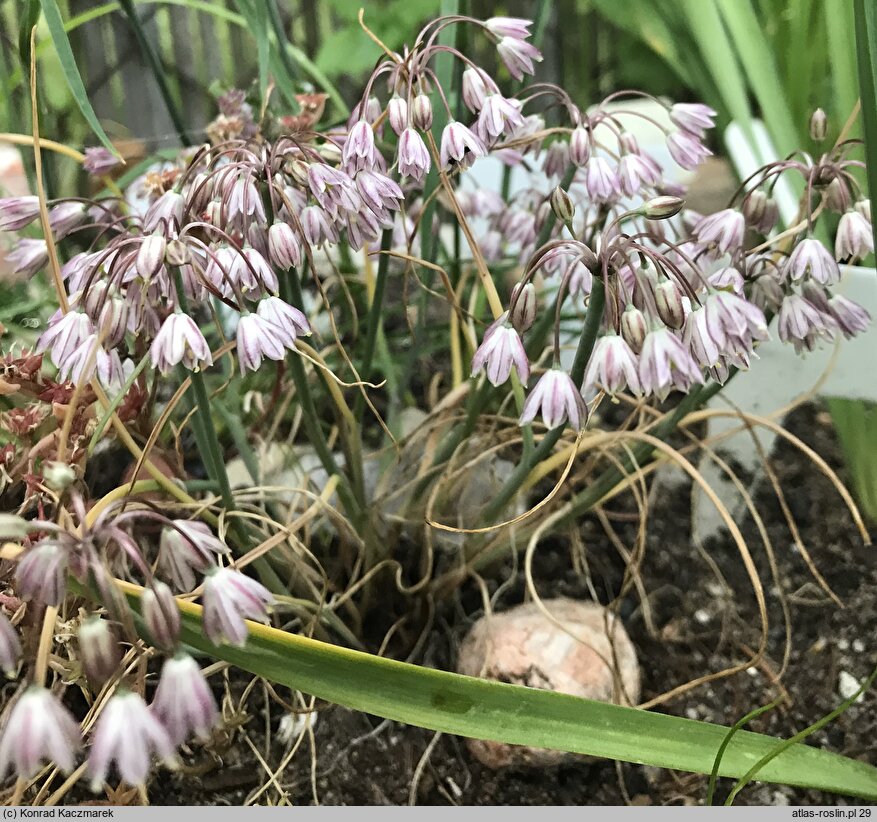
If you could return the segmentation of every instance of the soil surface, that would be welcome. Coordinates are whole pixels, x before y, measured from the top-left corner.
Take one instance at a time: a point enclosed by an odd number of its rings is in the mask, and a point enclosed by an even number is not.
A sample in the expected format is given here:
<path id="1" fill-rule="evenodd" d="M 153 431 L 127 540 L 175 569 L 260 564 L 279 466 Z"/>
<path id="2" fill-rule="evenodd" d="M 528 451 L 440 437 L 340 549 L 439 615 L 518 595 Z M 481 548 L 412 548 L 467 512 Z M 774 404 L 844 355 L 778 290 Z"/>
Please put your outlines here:
<path id="1" fill-rule="evenodd" d="M 204 773 L 160 774 L 148 791 L 155 804 L 241 804 L 268 782 L 267 767 L 280 773 L 255 801 L 277 803 L 281 793 L 294 804 L 512 804 L 535 805 L 701 804 L 706 794 L 706 777 L 614 762 L 578 760 L 548 769 L 490 771 L 468 753 L 465 741 L 319 703 L 313 737 L 305 733 L 294 755 L 282 738 L 282 710 L 260 684 L 248 694 L 244 730 L 252 745 L 239 738 L 223 757 L 221 767 L 211 767 L 204 751 L 194 751 L 192 765 Z M 780 503 L 767 479 L 755 484 L 755 500 L 775 554 L 775 577 L 756 524 L 750 516 L 739 522 L 763 581 L 769 613 L 768 651 L 762 663 L 692 688 L 654 708 L 674 714 L 729 725 L 754 708 L 783 695 L 782 705 L 751 722 L 749 729 L 788 738 L 839 706 L 842 680 L 863 680 L 874 668 L 877 630 L 877 569 L 872 548 L 864 546 L 851 517 L 829 480 L 799 450 L 780 440 L 770 459 L 807 552 L 844 608 L 831 599 L 815 580 L 794 542 Z M 640 656 L 645 701 L 692 680 L 745 663 L 759 643 L 760 622 L 751 584 L 733 540 L 725 533 L 697 547 L 690 536 L 690 484 L 663 485 L 654 489 L 641 580 L 647 596 L 647 609 L 633 590 L 615 603 Z M 613 601 L 623 585 L 624 565 L 596 515 L 581 521 L 580 540 L 555 540 L 539 547 L 533 572 L 540 595 Z M 438 609 L 426 642 L 415 662 L 453 670 L 455 648 L 473 620 L 481 615 L 481 592 L 473 584 L 460 589 L 456 601 Z M 877 694 L 873 690 L 830 725 L 812 735 L 809 743 L 877 764 Z M 846 479 L 830 417 L 821 406 L 807 405 L 790 414 L 784 426 L 814 449 Z M 819 792 L 755 783 L 740 793 L 737 804 L 856 804 L 856 800 Z M 524 575 L 510 565 L 498 569 L 485 581 L 499 611 L 524 600 Z M 624 545 L 633 547 L 637 531 L 630 502 L 618 497 L 605 511 Z M 723 801 L 732 783 L 721 779 L 716 801 Z M 787 646 L 783 602 L 790 620 L 790 641 Z"/>

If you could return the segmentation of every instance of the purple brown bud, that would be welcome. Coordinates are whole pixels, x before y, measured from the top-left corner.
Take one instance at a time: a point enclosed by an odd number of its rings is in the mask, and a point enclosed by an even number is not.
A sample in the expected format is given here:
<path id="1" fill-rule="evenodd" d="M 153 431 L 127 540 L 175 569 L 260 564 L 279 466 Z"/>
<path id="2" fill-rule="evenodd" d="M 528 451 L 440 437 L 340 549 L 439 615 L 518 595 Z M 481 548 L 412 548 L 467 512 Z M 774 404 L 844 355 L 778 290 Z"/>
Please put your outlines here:
<path id="1" fill-rule="evenodd" d="M 512 290 L 510 320 L 515 330 L 521 335 L 525 332 L 534 324 L 536 313 L 537 303 L 535 287 L 531 281 L 522 286 L 519 282 Z"/>
<path id="2" fill-rule="evenodd" d="M 625 341 L 635 353 L 639 353 L 642 349 L 648 330 L 646 320 L 642 311 L 638 309 L 632 304 L 628 304 L 625 310 L 622 314 L 620 323 L 622 336 Z"/>
<path id="3" fill-rule="evenodd" d="M 681 291 L 674 281 L 666 279 L 655 287 L 655 297 L 658 314 L 662 321 L 670 328 L 679 329 L 684 325 L 685 314 Z"/>
<path id="4" fill-rule="evenodd" d="M 556 186 L 550 196 L 550 202 L 551 208 L 558 220 L 565 224 L 569 224 L 573 219 L 575 212 L 575 208 L 568 193 L 559 186 Z"/>
<path id="5" fill-rule="evenodd" d="M 591 154 L 590 136 L 588 131 L 585 127 L 580 125 L 573 130 L 570 140 L 569 156 L 572 163 L 579 167 L 582 167 L 588 164 Z"/>
<path id="6" fill-rule="evenodd" d="M 423 131 L 427 131 L 432 127 L 433 117 L 432 105 L 428 96 L 424 94 L 419 94 L 413 99 L 411 116 L 413 124 L 419 129 Z"/>
<path id="7" fill-rule="evenodd" d="M 147 630 L 154 644 L 163 650 L 170 651 L 176 647 L 180 629 L 180 612 L 174 596 L 169 586 L 159 580 L 154 580 L 151 586 L 145 589 L 142 598 L 142 612 Z"/>
<path id="8" fill-rule="evenodd" d="M 79 627 L 78 640 L 83 670 L 91 684 L 100 687 L 108 681 L 116 670 L 121 658 L 120 647 L 111 625 L 107 620 L 97 617 L 86 619 Z"/>

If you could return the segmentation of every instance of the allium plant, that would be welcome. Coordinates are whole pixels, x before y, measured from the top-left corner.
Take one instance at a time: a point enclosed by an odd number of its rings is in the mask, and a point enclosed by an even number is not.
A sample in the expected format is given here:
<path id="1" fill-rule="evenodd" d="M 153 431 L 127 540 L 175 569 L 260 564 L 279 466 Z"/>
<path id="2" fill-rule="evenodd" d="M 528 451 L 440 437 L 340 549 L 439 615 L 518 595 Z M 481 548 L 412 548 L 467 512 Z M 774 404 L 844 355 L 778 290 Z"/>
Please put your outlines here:
<path id="1" fill-rule="evenodd" d="M 685 191 L 629 130 L 625 101 L 643 94 L 614 94 L 585 110 L 557 86 L 529 80 L 542 56 L 530 40 L 530 21 L 502 18 L 480 21 L 461 15 L 436 19 L 401 53 L 384 52 L 348 122 L 326 127 L 308 116 L 279 117 L 270 103 L 258 122 L 243 92 L 225 94 L 206 142 L 145 176 L 137 200 L 117 195 L 48 202 L 48 238 L 23 236 L 7 258 L 14 271 L 33 278 L 51 272 L 49 240 L 60 252 L 58 307 L 31 350 L 4 356 L 0 393 L 22 400 L 1 421 L 16 439 L 0 451 L 4 481 L 17 495 L 28 533 L 19 543 L 13 591 L 41 619 L 72 618 L 87 599 L 104 618 L 82 621 L 78 631 L 82 687 L 112 690 L 83 742 L 93 788 L 117 774 L 129 783 L 144 783 L 154 758 L 173 765 L 177 746 L 209 738 L 219 719 L 215 698 L 194 658 L 181 648 L 181 595 L 200 600 L 200 639 L 189 624 L 186 640 L 221 658 L 225 642 L 246 657 L 252 621 L 268 622 L 276 597 L 319 596 L 312 567 L 303 574 L 298 539 L 310 534 L 309 554 L 353 548 L 359 557 L 343 583 L 368 589 L 368 575 L 406 542 L 394 522 L 421 523 L 454 475 L 454 456 L 486 446 L 478 421 L 491 407 L 511 401 L 531 446 L 480 513 L 482 526 L 493 524 L 566 431 L 582 432 L 605 395 L 694 408 L 757 357 L 758 346 L 774 333 L 801 352 L 866 329 L 866 311 L 835 292 L 841 268 L 873 251 L 870 212 L 853 174 L 852 143 L 773 163 L 745 181 L 725 209 L 703 217 L 685 210 Z M 444 287 L 455 323 L 452 359 L 468 344 L 472 375 L 463 412 L 426 425 L 436 442 L 426 451 L 415 435 L 397 444 L 401 454 L 375 488 L 367 479 L 365 442 L 374 436 L 374 375 L 408 379 L 420 348 L 429 311 L 406 302 L 411 279 L 422 283 L 424 298 Z M 301 490 L 307 521 L 328 499 L 337 509 L 324 528 L 293 533 L 278 521 L 276 503 L 234 489 L 226 471 L 227 435 L 249 463 L 254 484 L 260 467 L 223 397 L 246 393 L 270 396 L 267 413 L 292 407 L 295 423 L 282 423 L 291 441 L 299 429 L 333 487 L 330 495 Z M 0 746 L 0 769 L 28 781 L 45 761 L 70 771 L 82 745 L 78 724 L 61 700 L 62 684 L 47 681 L 48 630 L 35 659 L 24 660 L 21 692 L 7 708 Z M 691 170 L 711 153 L 706 142 L 716 114 L 705 105 L 653 102 L 667 109 L 666 147 L 675 164 Z M 89 499 L 81 478 L 96 438 L 132 452 L 142 472 L 99 500 Z M 182 465 L 162 466 L 152 451 L 169 416 L 191 429 L 212 496 L 180 481 Z M 39 199 L 28 196 L 0 200 L 0 228 L 21 232 L 42 221 Z M 800 178 L 805 192 L 796 224 L 781 232 L 772 192 L 785 176 Z M 479 66 L 448 42 L 447 33 L 464 26 L 496 46 L 497 63 Z M 500 192 L 472 184 L 473 168 L 490 157 L 523 184 Z M 22 645 L 15 626 L 0 614 L 0 663 L 8 674 L 19 670 Z M 609 478 L 569 491 L 567 517 L 594 505 Z M 355 272 L 357 251 L 372 282 L 365 304 L 338 285 Z M 163 656 L 155 690 L 130 673 L 132 657 Z M 834 250 L 823 245 L 817 218 L 831 209 L 841 213 Z M 94 149 L 85 156 L 84 169 L 97 176 L 111 172 L 114 158 Z M 390 328 L 412 328 L 405 352 L 386 352 Z M 362 313 L 360 337 L 339 327 L 351 306 Z M 463 552 L 474 567 L 490 556 L 479 537 Z M 424 466 L 415 476 L 392 470 L 407 462 Z M 330 437 L 325 408 L 338 424 Z M 390 397 L 391 412 L 409 389 Z M 318 392 L 308 370 L 327 388 Z"/>

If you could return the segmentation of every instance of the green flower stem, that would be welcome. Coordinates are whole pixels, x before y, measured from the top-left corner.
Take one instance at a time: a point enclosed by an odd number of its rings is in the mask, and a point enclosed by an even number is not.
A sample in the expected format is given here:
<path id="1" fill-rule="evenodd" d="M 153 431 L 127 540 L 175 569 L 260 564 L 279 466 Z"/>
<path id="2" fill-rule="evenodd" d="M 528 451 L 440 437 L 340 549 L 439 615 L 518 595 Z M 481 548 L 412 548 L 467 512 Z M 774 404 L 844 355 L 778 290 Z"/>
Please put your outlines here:
<path id="1" fill-rule="evenodd" d="M 185 123 L 168 87 L 163 68 L 157 54 L 148 39 L 143 29 L 132 0 L 119 0 L 119 4 L 128 20 L 140 50 L 149 65 L 175 129 L 182 145 L 189 148 L 192 144 L 187 135 Z"/>
<path id="2" fill-rule="evenodd" d="M 345 509 L 357 529 L 361 526 L 364 501 L 361 495 L 357 495 L 351 485 L 350 477 L 340 469 L 329 447 L 323 432 L 310 390 L 306 371 L 300 357 L 294 351 L 287 361 L 300 403 L 306 435 L 314 448 L 322 466 L 329 476 L 339 475 L 338 495 Z M 290 268 L 287 273 L 284 283 L 289 293 L 288 295 L 294 305 L 303 306 L 303 298 L 299 276 L 296 268 Z"/>
<path id="3" fill-rule="evenodd" d="M 382 235 L 381 242 L 381 253 L 378 262 L 378 268 L 375 283 L 375 288 L 369 312 L 365 346 L 360 369 L 360 376 L 362 380 L 369 380 L 375 353 L 376 344 L 381 327 L 382 309 L 390 257 L 389 252 L 392 246 L 392 229 L 385 229 Z M 355 420 L 361 420 L 365 402 L 362 392 L 357 395 L 354 411 Z"/>

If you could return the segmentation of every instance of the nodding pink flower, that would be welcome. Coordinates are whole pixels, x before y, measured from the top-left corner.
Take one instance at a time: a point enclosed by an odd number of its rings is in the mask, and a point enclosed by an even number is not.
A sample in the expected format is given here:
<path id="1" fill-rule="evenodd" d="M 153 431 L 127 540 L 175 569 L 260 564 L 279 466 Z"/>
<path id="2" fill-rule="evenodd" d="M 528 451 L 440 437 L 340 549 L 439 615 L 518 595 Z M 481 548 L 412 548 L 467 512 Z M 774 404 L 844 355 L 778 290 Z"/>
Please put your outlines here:
<path id="1" fill-rule="evenodd" d="M 654 186 L 660 181 L 660 169 L 655 161 L 646 155 L 627 153 L 620 159 L 618 170 L 622 192 L 628 196 L 633 196 L 644 186 Z"/>
<path id="2" fill-rule="evenodd" d="M 486 149 L 480 138 L 464 125 L 456 121 L 452 121 L 445 126 L 442 133 L 440 153 L 440 159 L 443 170 L 450 170 L 458 165 L 462 169 L 467 169 L 474 163 L 476 159 L 486 154 Z"/>
<path id="3" fill-rule="evenodd" d="M 414 126 L 422 131 L 427 131 L 431 129 L 433 121 L 433 112 L 431 100 L 427 94 L 421 93 L 415 96 L 411 106 L 412 122 Z"/>
<path id="4" fill-rule="evenodd" d="M 390 100 L 387 107 L 389 121 L 392 129 L 397 136 L 401 134 L 408 124 L 408 107 L 406 99 L 398 95 L 394 95 Z"/>
<path id="5" fill-rule="evenodd" d="M 17 592 L 23 600 L 35 600 L 47 606 L 59 606 L 64 600 L 69 562 L 69 556 L 67 548 L 59 542 L 48 539 L 35 545 L 26 552 L 18 563 L 15 574 Z"/>
<path id="6" fill-rule="evenodd" d="M 173 190 L 169 190 L 160 195 L 147 211 L 143 219 L 143 228 L 145 233 L 150 233 L 160 229 L 165 230 L 177 230 L 182 223 L 185 201 L 183 195 Z"/>
<path id="7" fill-rule="evenodd" d="M 141 243 L 136 259 L 135 268 L 140 277 L 148 281 L 157 274 L 164 264 L 165 254 L 167 246 L 166 238 L 160 233 L 156 232 L 145 237 Z"/>
<path id="8" fill-rule="evenodd" d="M 529 38 L 530 34 L 529 29 L 533 22 L 528 19 L 497 16 L 484 21 L 485 28 L 493 35 L 499 38 L 506 37 L 510 37 L 523 40 Z"/>
<path id="9" fill-rule="evenodd" d="M 871 319 L 870 314 L 860 305 L 840 295 L 836 294 L 827 300 L 829 312 L 846 338 L 851 338 L 867 330 Z"/>
<path id="10" fill-rule="evenodd" d="M 487 378 L 495 386 L 501 385 L 507 381 L 514 366 L 522 385 L 529 380 L 529 362 L 520 336 L 514 328 L 507 324 L 507 317 L 503 316 L 488 329 L 481 344 L 474 354 L 472 365 L 472 375 L 478 374 L 482 369 L 486 369 Z"/>
<path id="11" fill-rule="evenodd" d="M 641 394 L 642 390 L 639 378 L 636 354 L 622 337 L 614 333 L 610 333 L 598 339 L 588 363 L 583 382 L 582 393 L 587 400 L 597 393 L 598 387 L 614 395 L 626 387 L 637 396 Z"/>
<path id="12" fill-rule="evenodd" d="M 266 220 L 263 201 L 252 173 L 244 173 L 228 177 L 224 186 L 224 195 L 227 220 L 245 231 L 253 223 L 264 224 Z"/>
<path id="13" fill-rule="evenodd" d="M 302 260 L 302 242 L 297 232 L 287 222 L 275 221 L 270 228 L 268 234 L 268 246 L 269 256 L 273 264 L 284 270 L 299 266 Z"/>
<path id="14" fill-rule="evenodd" d="M 646 336 L 639 362 L 639 375 L 642 388 L 646 394 L 653 394 L 663 401 L 673 388 L 687 392 L 694 383 L 703 383 L 703 376 L 685 346 L 676 334 L 667 328 L 652 329 Z"/>
<path id="15" fill-rule="evenodd" d="M 408 127 L 402 133 L 399 139 L 397 150 L 397 161 L 399 174 L 410 177 L 420 184 L 431 168 L 431 159 L 427 147 L 419 133 L 413 127 Z"/>
<path id="16" fill-rule="evenodd" d="M 277 330 L 273 324 L 256 314 L 245 312 L 239 319 L 236 336 L 238 357 L 242 374 L 249 370 L 254 371 L 258 369 L 263 358 L 279 361 L 285 358 L 285 349 L 277 334 Z"/>
<path id="17" fill-rule="evenodd" d="M 586 188 L 590 197 L 595 200 L 603 202 L 615 199 L 621 194 L 621 184 L 616 172 L 604 157 L 597 156 L 592 158 L 587 166 Z"/>
<path id="18" fill-rule="evenodd" d="M 151 711 L 139 695 L 129 691 L 119 691 L 105 705 L 96 723 L 88 765 L 91 790 L 98 791 L 105 781 L 113 762 L 122 779 L 131 786 L 138 786 L 143 784 L 149 772 L 153 753 L 169 767 L 176 766 L 175 747 L 168 731 Z"/>
<path id="19" fill-rule="evenodd" d="M 390 211 L 398 211 L 404 196 L 402 190 L 396 182 L 382 173 L 371 170 L 364 170 L 357 173 L 355 177 L 355 184 L 362 200 L 378 217 L 382 222 L 391 221 Z"/>
<path id="20" fill-rule="evenodd" d="M 570 138 L 569 151 L 569 156 L 572 163 L 578 167 L 584 167 L 588 165 L 591 157 L 591 138 L 589 129 L 581 125 L 579 125 L 574 128 Z"/>
<path id="21" fill-rule="evenodd" d="M 823 312 L 802 296 L 790 293 L 783 301 L 778 314 L 778 330 L 780 338 L 783 342 L 791 342 L 799 354 L 803 350 L 812 351 L 820 339 L 832 341 L 838 328 L 837 323 L 831 314 Z"/>
<path id="22" fill-rule="evenodd" d="M 533 75 L 534 71 L 534 62 L 542 62 L 542 53 L 534 46 L 519 38 L 507 35 L 502 38 L 497 45 L 498 54 L 512 76 L 518 81 L 522 80 L 525 74 Z"/>
<path id="23" fill-rule="evenodd" d="M 742 248 L 745 231 L 745 222 L 743 214 L 733 209 L 725 209 L 708 216 L 701 218 L 693 228 L 693 233 L 698 242 L 708 246 L 713 246 L 720 255 Z"/>
<path id="24" fill-rule="evenodd" d="M 18 778 L 27 779 L 34 777 L 44 762 L 51 762 L 66 774 L 73 770 L 76 754 L 82 745 L 79 725 L 71 714 L 49 690 L 43 687 L 30 687 L 18 700 L 11 709 L 0 740 L 0 780 L 11 770 Z"/>
<path id="25" fill-rule="evenodd" d="M 768 338 L 767 322 L 761 309 L 743 297 L 727 291 L 718 291 L 710 294 L 703 305 L 707 315 L 710 334 L 724 354 L 743 351 L 750 354 L 756 341 L 762 341 Z"/>
<path id="26" fill-rule="evenodd" d="M 715 111 L 706 105 L 698 103 L 691 104 L 677 103 L 670 108 L 669 116 L 671 121 L 678 127 L 683 130 L 701 137 L 705 131 L 714 127 Z"/>
<path id="27" fill-rule="evenodd" d="M 331 221 L 325 210 L 319 206 L 312 205 L 305 208 L 300 215 L 300 220 L 305 238 L 309 245 L 319 247 L 326 243 L 337 243 L 339 238 L 338 230 L 333 221 Z"/>
<path id="28" fill-rule="evenodd" d="M 38 339 L 36 346 L 36 352 L 49 351 L 53 363 L 57 366 L 68 359 L 87 337 L 94 334 L 94 328 L 91 320 L 86 314 L 79 311 L 70 311 L 51 323 Z"/>
<path id="29" fill-rule="evenodd" d="M 722 354 L 718 344 L 710 332 L 709 314 L 703 307 L 699 306 L 689 313 L 686 319 L 684 331 L 684 340 L 697 364 L 704 368 L 710 368 L 714 366 L 720 361 Z"/>
<path id="30" fill-rule="evenodd" d="M 228 295 L 234 293 L 233 284 L 237 284 L 238 268 L 243 262 L 240 258 L 240 253 L 238 249 L 226 244 L 221 244 L 211 250 L 209 258 L 204 274 L 205 279 L 222 293 Z"/>
<path id="31" fill-rule="evenodd" d="M 669 152 L 674 161 L 681 167 L 688 170 L 693 170 L 707 157 L 712 155 L 711 151 L 705 147 L 699 137 L 686 131 L 677 131 L 670 134 L 666 141 Z"/>
<path id="32" fill-rule="evenodd" d="M 346 212 L 359 210 L 361 206 L 361 200 L 353 181 L 346 173 L 325 163 L 312 163 L 308 169 L 308 180 L 311 191 L 319 204 L 333 217 L 338 215 L 339 209 Z"/>
<path id="33" fill-rule="evenodd" d="M 192 657 L 183 652 L 165 661 L 150 709 L 166 729 L 175 745 L 180 745 L 192 734 L 203 741 L 208 741 L 218 721 L 218 712 L 215 700 L 199 666 Z"/>
<path id="34" fill-rule="evenodd" d="M 119 158 L 103 146 L 97 147 L 85 147 L 84 152 L 85 158 L 82 164 L 83 169 L 89 174 L 95 176 L 104 176 L 121 164 L 122 162 Z"/>
<path id="35" fill-rule="evenodd" d="M 257 313 L 260 317 L 273 325 L 282 343 L 290 349 L 294 349 L 296 338 L 300 335 L 308 336 L 312 333 L 307 318 L 301 311 L 275 296 L 268 296 L 260 301 L 257 307 Z"/>
<path id="36" fill-rule="evenodd" d="M 471 112 L 476 113 L 480 111 L 488 94 L 497 93 L 499 90 L 494 81 L 482 69 L 471 66 L 464 70 L 462 78 L 462 94 L 465 105 Z"/>
<path id="37" fill-rule="evenodd" d="M 744 288 L 745 282 L 743 276 L 736 268 L 729 266 L 725 266 L 714 271 L 707 276 L 707 281 L 714 289 L 730 291 L 742 297 L 744 293 Z"/>
<path id="38" fill-rule="evenodd" d="M 490 93 L 484 98 L 477 124 L 477 129 L 481 137 L 490 141 L 495 140 L 505 132 L 509 132 L 515 128 L 523 125 L 523 117 L 521 113 L 519 101 L 508 99 L 498 93 Z"/>
<path id="39" fill-rule="evenodd" d="M 40 214 L 39 198 L 34 195 L 23 195 L 23 196 L 4 198 L 0 199 L 0 231 L 17 231 L 25 227 L 35 220 Z"/>
<path id="40" fill-rule="evenodd" d="M 61 202 L 52 208 L 49 213 L 50 228 L 55 239 L 62 239 L 84 222 L 87 216 L 86 204 L 75 201 Z"/>
<path id="41" fill-rule="evenodd" d="M 27 278 L 31 278 L 46 265 L 49 259 L 47 245 L 45 240 L 24 238 L 19 240 L 13 248 L 6 256 L 6 261 L 10 266 L 13 273 L 22 275 Z"/>
<path id="42" fill-rule="evenodd" d="M 194 320 L 189 316 L 180 312 L 175 312 L 167 317 L 151 345 L 150 354 L 153 364 L 162 374 L 166 374 L 180 364 L 190 370 L 199 370 L 205 366 L 212 366 L 212 357 L 209 345 Z"/>
<path id="43" fill-rule="evenodd" d="M 178 589 L 187 592 L 193 589 L 196 581 L 194 571 L 203 572 L 216 563 L 216 555 L 227 554 L 229 550 L 225 543 L 213 534 L 208 526 L 200 521 L 172 519 L 172 527 L 163 528 L 160 540 L 160 561 Z"/>
<path id="44" fill-rule="evenodd" d="M 212 643 L 218 645 L 224 642 L 237 646 L 244 646 L 248 633 L 245 618 L 266 623 L 268 606 L 274 602 L 274 597 L 265 587 L 250 577 L 230 568 L 219 568 L 209 573 L 205 580 L 203 599 L 203 626 L 205 634 Z"/>
<path id="45" fill-rule="evenodd" d="M 563 176 L 571 161 L 570 145 L 563 141 L 555 141 L 549 145 L 545 152 L 542 169 L 546 176 L 554 178 L 559 178 Z"/>
<path id="46" fill-rule="evenodd" d="M 371 125 L 364 120 L 359 120 L 350 130 L 345 141 L 342 153 L 342 160 L 348 173 L 352 174 L 356 171 L 374 167 L 376 160 L 374 133 Z"/>
<path id="47" fill-rule="evenodd" d="M 835 255 L 838 260 L 844 260 L 850 262 L 864 258 L 868 253 L 874 251 L 874 246 L 872 228 L 870 222 L 858 211 L 852 210 L 844 213 L 840 219 L 837 229 Z"/>
<path id="48" fill-rule="evenodd" d="M 367 243 L 376 241 L 380 235 L 382 222 L 378 215 L 366 207 L 358 212 L 348 212 L 345 216 L 345 224 L 347 232 L 347 240 L 353 250 L 358 250 L 364 247 Z M 392 225 L 392 221 L 383 221 L 383 225 L 388 228 Z"/>
<path id="49" fill-rule="evenodd" d="M 0 670 L 9 678 L 14 678 L 21 656 L 22 650 L 17 631 L 5 614 L 0 613 Z"/>
<path id="50" fill-rule="evenodd" d="M 544 373 L 526 399 L 519 422 L 522 425 L 532 422 L 540 411 L 544 423 L 549 430 L 562 424 L 568 419 L 574 429 L 579 430 L 585 426 L 587 419 L 587 408 L 578 389 L 568 374 L 556 368 L 552 368 Z"/>
<path id="51" fill-rule="evenodd" d="M 797 282 L 810 278 L 823 285 L 831 285 L 837 283 L 840 278 L 840 269 L 834 258 L 821 242 L 814 238 L 806 238 L 797 244 L 783 266 L 783 272 L 790 281 Z"/>
<path id="52" fill-rule="evenodd" d="M 179 637 L 181 619 L 178 605 L 170 587 L 160 580 L 154 578 L 152 582 L 144 591 L 141 600 L 141 607 L 143 619 L 150 638 L 156 646 L 166 651 L 171 650 L 176 647 Z"/>
<path id="53" fill-rule="evenodd" d="M 263 255 L 251 245 L 245 244 L 238 259 L 237 264 L 234 270 L 237 275 L 236 279 L 243 292 L 254 291 L 261 292 L 265 291 L 276 292 L 279 288 L 279 283 L 275 272 Z"/>

